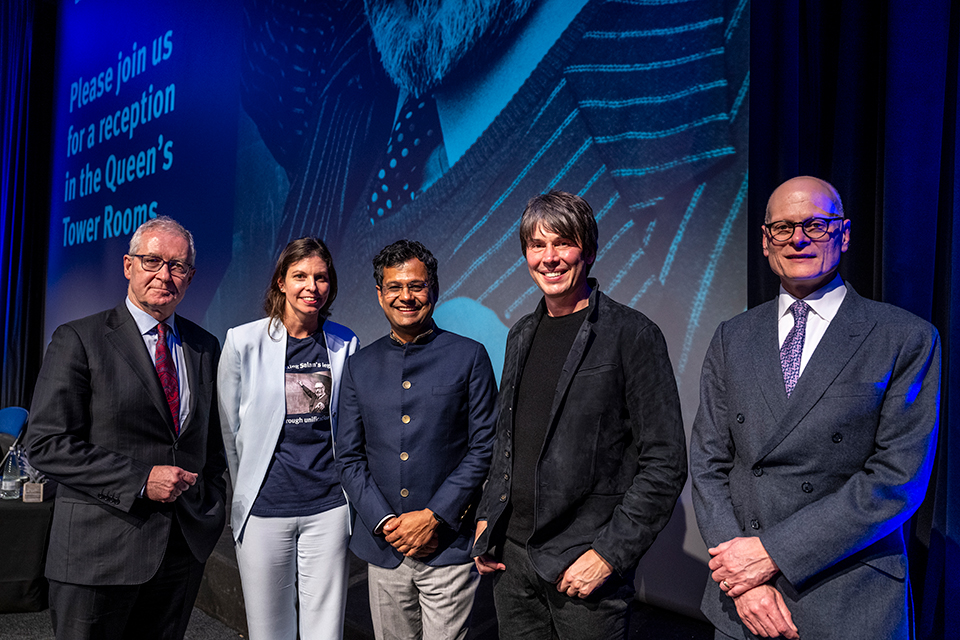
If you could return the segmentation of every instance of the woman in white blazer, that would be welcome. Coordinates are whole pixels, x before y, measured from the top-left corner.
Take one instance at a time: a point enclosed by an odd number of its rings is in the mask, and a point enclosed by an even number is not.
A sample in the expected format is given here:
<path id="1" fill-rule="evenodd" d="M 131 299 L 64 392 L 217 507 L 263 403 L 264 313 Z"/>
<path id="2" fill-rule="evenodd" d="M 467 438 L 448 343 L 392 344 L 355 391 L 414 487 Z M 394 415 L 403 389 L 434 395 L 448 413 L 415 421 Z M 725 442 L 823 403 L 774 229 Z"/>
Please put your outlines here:
<path id="1" fill-rule="evenodd" d="M 334 464 L 339 386 L 345 359 L 359 347 L 355 333 L 326 319 L 337 292 L 336 272 L 329 251 L 320 239 L 302 238 L 289 243 L 280 256 L 268 288 L 264 308 L 268 317 L 228 330 L 219 366 L 218 390 L 221 424 L 233 490 L 231 521 L 240 571 L 250 639 L 297 639 L 298 629 L 301 640 L 342 638 L 348 568 L 349 510 Z"/>

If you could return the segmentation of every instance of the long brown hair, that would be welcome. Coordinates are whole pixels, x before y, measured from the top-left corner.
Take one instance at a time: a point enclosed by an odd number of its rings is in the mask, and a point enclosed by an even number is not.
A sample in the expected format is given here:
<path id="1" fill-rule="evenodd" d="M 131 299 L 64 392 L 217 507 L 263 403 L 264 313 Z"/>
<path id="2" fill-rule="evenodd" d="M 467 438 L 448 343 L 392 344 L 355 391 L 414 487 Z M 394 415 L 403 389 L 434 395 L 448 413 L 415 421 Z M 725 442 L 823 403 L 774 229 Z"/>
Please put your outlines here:
<path id="1" fill-rule="evenodd" d="M 283 324 L 285 309 L 285 295 L 280 289 L 279 282 L 284 280 L 290 267 L 295 264 L 307 258 L 316 256 L 322 259 L 327 266 L 330 288 L 326 302 L 319 311 L 321 321 L 330 316 L 330 309 L 337 296 L 338 289 L 336 272 L 329 249 L 320 238 L 304 237 L 292 241 L 286 246 L 278 258 L 272 278 L 266 292 L 264 303 L 264 310 L 271 323 Z"/>

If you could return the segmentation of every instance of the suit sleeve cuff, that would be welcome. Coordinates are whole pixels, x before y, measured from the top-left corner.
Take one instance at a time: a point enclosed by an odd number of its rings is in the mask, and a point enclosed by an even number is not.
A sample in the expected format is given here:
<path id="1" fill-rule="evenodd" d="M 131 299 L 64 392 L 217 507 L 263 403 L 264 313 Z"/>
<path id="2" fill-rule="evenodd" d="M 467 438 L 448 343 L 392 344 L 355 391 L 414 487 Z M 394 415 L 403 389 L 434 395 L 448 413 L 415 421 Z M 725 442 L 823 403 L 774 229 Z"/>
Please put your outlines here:
<path id="1" fill-rule="evenodd" d="M 373 530 L 374 535 L 382 535 L 382 531 L 384 526 L 386 522 L 392 518 L 397 517 L 395 514 L 388 514 L 382 518 Z"/>

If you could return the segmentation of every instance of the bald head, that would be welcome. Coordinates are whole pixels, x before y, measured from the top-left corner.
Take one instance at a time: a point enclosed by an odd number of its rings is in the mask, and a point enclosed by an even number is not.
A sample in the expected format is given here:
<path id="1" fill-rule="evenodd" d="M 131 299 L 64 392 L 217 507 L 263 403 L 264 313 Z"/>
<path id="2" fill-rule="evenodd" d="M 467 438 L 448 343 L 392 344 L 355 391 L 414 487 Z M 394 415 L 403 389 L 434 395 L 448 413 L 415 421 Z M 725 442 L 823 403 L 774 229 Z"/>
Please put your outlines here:
<path id="1" fill-rule="evenodd" d="M 784 182 L 773 192 L 768 200 L 765 216 L 765 222 L 772 222 L 772 212 L 776 209 L 796 203 L 808 201 L 822 212 L 816 215 L 835 217 L 845 217 L 841 199 L 835 187 L 826 181 L 812 176 L 799 176 Z"/>
<path id="2" fill-rule="evenodd" d="M 850 221 L 845 219 L 841 200 L 835 188 L 824 180 L 807 176 L 801 176 L 787 181 L 778 187 L 769 198 L 766 213 L 766 223 L 776 227 L 785 227 L 789 237 L 776 233 L 764 225 L 762 234 L 763 252 L 785 290 L 801 300 L 832 280 L 838 269 L 841 255 L 848 250 L 850 237 Z"/>

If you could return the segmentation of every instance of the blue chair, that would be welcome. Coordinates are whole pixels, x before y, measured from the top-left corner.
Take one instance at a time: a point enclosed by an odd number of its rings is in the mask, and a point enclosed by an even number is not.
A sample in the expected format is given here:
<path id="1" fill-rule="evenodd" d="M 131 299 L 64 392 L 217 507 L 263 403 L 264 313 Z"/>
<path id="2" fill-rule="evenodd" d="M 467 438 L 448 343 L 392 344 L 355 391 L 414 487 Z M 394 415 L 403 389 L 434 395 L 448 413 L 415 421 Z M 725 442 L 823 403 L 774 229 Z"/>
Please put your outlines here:
<path id="1" fill-rule="evenodd" d="M 15 439 L 19 437 L 27 421 L 29 413 L 26 409 L 19 407 L 7 407 L 0 410 L 0 433 L 7 433 Z"/>

